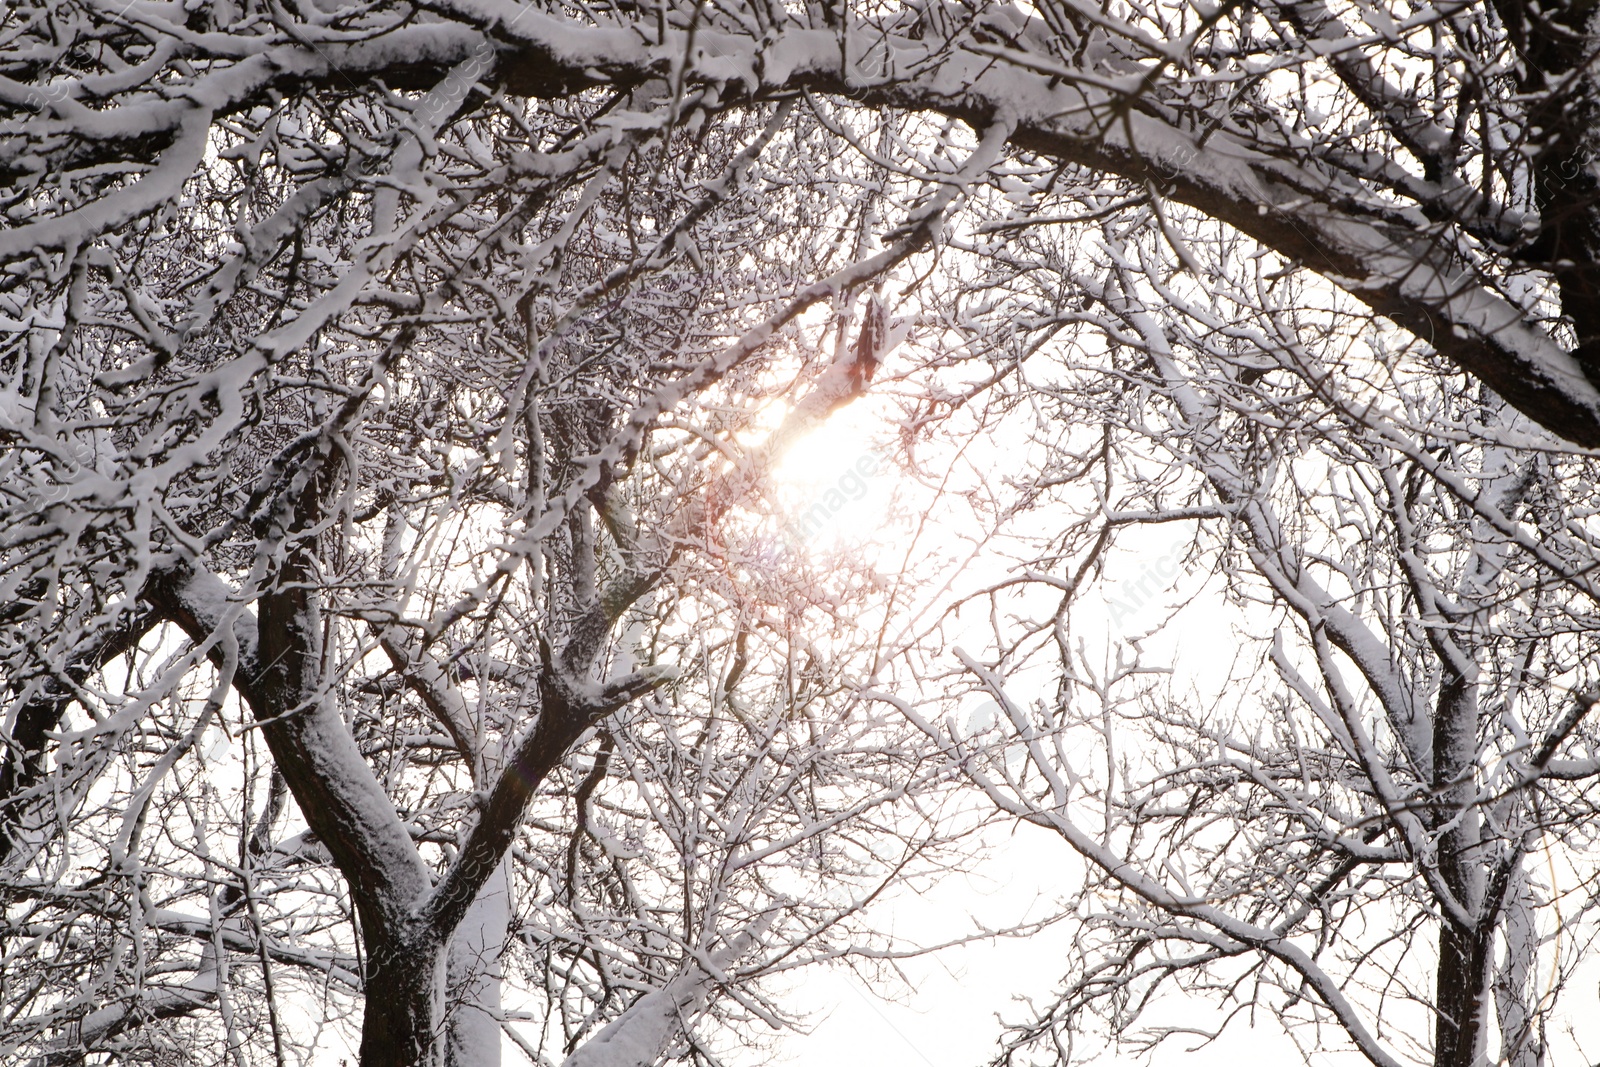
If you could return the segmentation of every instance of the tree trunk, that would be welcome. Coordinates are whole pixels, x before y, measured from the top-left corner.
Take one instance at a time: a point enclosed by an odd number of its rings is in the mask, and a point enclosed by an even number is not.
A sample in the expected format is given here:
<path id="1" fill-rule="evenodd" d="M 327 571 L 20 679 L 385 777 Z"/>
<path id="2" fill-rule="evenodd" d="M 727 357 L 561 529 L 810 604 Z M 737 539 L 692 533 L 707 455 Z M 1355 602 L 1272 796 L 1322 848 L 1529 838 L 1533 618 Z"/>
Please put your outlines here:
<path id="1" fill-rule="evenodd" d="M 1438 861 L 1442 878 L 1462 910 L 1475 921 L 1468 925 L 1445 913 L 1441 921 L 1435 1002 L 1437 1011 L 1434 1067 L 1480 1067 L 1485 1036 L 1484 1018 L 1488 1007 L 1488 951 L 1496 923 L 1495 908 L 1486 906 L 1480 821 L 1476 803 L 1474 769 L 1477 752 L 1477 703 L 1475 671 L 1465 654 L 1449 640 L 1434 638 L 1444 669 L 1435 711 L 1433 785 L 1438 801 L 1430 820 L 1439 828 Z"/>
<path id="2" fill-rule="evenodd" d="M 434 1067 L 441 1062 L 445 978 L 444 952 L 436 939 L 407 929 L 402 935 L 369 939 L 365 984 L 365 1005 L 360 1052 L 361 1067 Z"/>
<path id="3" fill-rule="evenodd" d="M 1439 963 L 1436 979 L 1436 1015 L 1435 1067 L 1481 1067 L 1487 987 L 1487 949 L 1490 938 L 1483 935 L 1481 928 L 1466 928 L 1446 919 L 1441 926 L 1439 945 Z"/>

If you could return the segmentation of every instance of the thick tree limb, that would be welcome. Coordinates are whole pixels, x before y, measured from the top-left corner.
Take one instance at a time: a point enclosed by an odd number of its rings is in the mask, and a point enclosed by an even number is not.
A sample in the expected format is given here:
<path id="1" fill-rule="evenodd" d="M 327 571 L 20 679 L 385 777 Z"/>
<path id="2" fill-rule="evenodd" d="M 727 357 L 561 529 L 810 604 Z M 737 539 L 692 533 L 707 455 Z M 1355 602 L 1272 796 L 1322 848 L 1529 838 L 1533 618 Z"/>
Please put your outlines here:
<path id="1" fill-rule="evenodd" d="M 687 55 L 682 81 L 714 94 L 718 111 L 739 108 L 801 91 L 838 95 L 866 105 L 939 113 L 984 127 L 1003 114 L 1015 123 L 1011 144 L 1042 156 L 1159 186 L 1170 199 L 1193 206 L 1329 279 L 1380 314 L 1403 326 L 1547 428 L 1581 445 L 1600 445 L 1600 394 L 1573 357 L 1518 305 L 1496 291 L 1463 250 L 1469 243 L 1452 224 L 1431 222 L 1419 205 L 1382 201 L 1344 173 L 1316 161 L 1314 146 L 1264 139 L 1240 122 L 1199 137 L 1161 107 L 1161 85 L 1147 74 L 1119 79 L 1091 66 L 1073 68 L 1024 44 L 1047 34 L 1044 25 L 1018 21 L 1005 49 L 978 44 L 971 25 L 948 27 L 906 11 L 862 30 L 874 46 L 845 59 L 831 31 L 788 29 L 757 39 L 705 27 L 690 31 L 623 26 L 583 26 L 522 5 L 470 0 L 435 0 L 429 8 L 458 22 L 405 27 L 370 41 L 315 46 L 272 41 L 244 60 L 221 61 L 187 93 L 220 115 L 266 100 L 269 93 L 320 85 L 431 84 L 490 40 L 500 53 L 495 76 L 507 90 L 535 97 L 559 97 L 601 84 L 629 87 L 667 77 Z M 191 104 L 144 102 L 61 120 L 67 128 L 80 121 L 85 135 L 133 122 L 153 144 L 167 143 L 195 120 Z M 59 223 L 45 219 L 10 230 L 0 242 L 0 259 L 60 244 Z"/>
<path id="2" fill-rule="evenodd" d="M 264 627 L 224 581 L 192 564 L 172 562 L 148 585 L 148 601 L 198 643 L 210 645 L 219 657 L 222 638 L 237 643 L 238 657 L 235 685 L 248 703 L 304 817 L 349 880 L 367 921 L 377 920 L 379 927 L 399 922 L 407 904 L 421 898 L 431 879 L 390 801 L 361 756 L 342 719 L 310 673 L 316 666 L 313 649 L 306 647 L 305 619 L 295 619 L 293 601 L 274 605 L 269 594 L 262 599 L 272 627 Z"/>

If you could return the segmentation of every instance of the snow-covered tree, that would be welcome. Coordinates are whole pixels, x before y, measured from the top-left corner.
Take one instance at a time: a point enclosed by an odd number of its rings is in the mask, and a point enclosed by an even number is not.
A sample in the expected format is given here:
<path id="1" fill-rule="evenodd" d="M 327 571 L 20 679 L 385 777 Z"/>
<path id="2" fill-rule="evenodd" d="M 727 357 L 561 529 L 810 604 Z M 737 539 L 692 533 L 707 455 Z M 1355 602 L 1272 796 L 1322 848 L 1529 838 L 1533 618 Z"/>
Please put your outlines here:
<path id="1" fill-rule="evenodd" d="M 931 373 L 980 351 L 1005 353 L 992 374 L 909 402 L 907 441 L 984 395 L 1026 408 L 1031 354 L 1090 333 L 1148 353 L 1152 366 L 1111 367 L 1084 396 L 1166 397 L 1180 461 L 1260 556 L 1296 582 L 1304 547 L 1276 547 L 1277 470 L 1233 469 L 1234 403 L 1185 366 L 1161 370 L 1165 299 L 1199 307 L 1210 274 L 1258 266 L 1254 334 L 1188 316 L 1238 346 L 1296 353 L 1285 398 L 1250 403 L 1285 456 L 1338 396 L 1396 460 L 1339 424 L 1351 469 L 1420 467 L 1440 490 L 1421 502 L 1364 484 L 1362 502 L 1397 530 L 1419 525 L 1463 559 L 1494 545 L 1490 579 L 1396 548 L 1416 655 L 1465 679 L 1505 633 L 1455 634 L 1459 606 L 1529 572 L 1576 599 L 1541 602 L 1530 618 L 1587 617 L 1583 566 L 1525 532 L 1520 514 L 1568 468 L 1522 476 L 1524 452 L 1600 445 L 1600 290 L 1589 9 L 1582 5 L 1089 4 L 635 3 L 23 0 L 0 14 L 0 667 L 7 702 L 0 779 L 6 1053 L 53 1059 L 183 1044 L 182 1026 L 219 1026 L 236 1060 L 315 1038 L 279 1017 L 278 979 L 317 990 L 320 1025 L 361 1000 L 365 1064 L 487 1056 L 484 1023 L 513 1018 L 506 944 L 538 964 L 550 1047 L 620 1063 L 707 1053 L 684 1023 L 710 999 L 770 1017 L 751 984 L 826 930 L 901 861 L 879 853 L 911 825 L 867 815 L 932 777 L 920 749 L 845 697 L 841 658 L 878 649 L 842 623 L 878 593 L 843 569 L 814 576 L 767 523 L 766 471 L 799 430 L 864 390 L 887 354 L 891 304 L 929 286 L 920 342 Z M 1419 882 L 1468 941 L 1485 913 L 1443 859 L 1415 852 Z M 1463 727 L 1425 780 L 1467 812 L 1468 773 L 1499 740 Z M 1374 784 L 1408 850 L 1468 833 L 1461 820 L 1432 823 Z M 1344 295 L 1286 326 L 1273 288 L 1314 275 Z M 1029 302 L 971 297 L 945 318 L 934 293 L 971 291 L 974 256 L 991 291 L 1028 290 Z M 1064 452 L 1031 483 L 1039 498 L 1082 475 Z M 1511 753 L 1531 778 L 1508 795 L 1528 827 L 1553 823 L 1516 805 L 1552 772 Z M 1370 331 L 1364 356 L 1326 350 L 1353 314 Z M 804 866 L 809 888 L 749 873 L 775 857 Z M 1380 404 L 1375 367 L 1417 388 Z M 1271 371 L 1230 350 L 1241 389 Z M 1462 402 L 1459 372 L 1494 392 Z M 982 226 L 957 214 L 981 186 Z M 1098 252 L 1047 238 L 1090 232 Z M 815 773 L 829 785 L 762 792 Z"/>
<path id="2" fill-rule="evenodd" d="M 504 165 L 524 180 L 578 166 L 625 131 L 670 128 L 678 138 L 743 121 L 773 100 L 837 98 L 862 108 L 934 113 L 1002 136 L 1009 151 L 1059 164 L 1062 177 L 1040 176 L 1038 190 L 1085 172 L 1121 175 L 1152 200 L 1187 204 L 1276 250 L 1417 335 L 1544 425 L 1576 442 L 1600 442 L 1591 365 L 1595 282 L 1588 9 L 1580 5 L 1396 5 L 1337 11 L 1320 3 L 1106 7 L 1056 0 L 1027 11 L 1008 5 L 542 5 L 484 0 L 436 0 L 420 4 L 172 5 L 20 4 L 7 13 L 1 89 L 10 114 L 0 138 L 10 228 L 0 248 L 14 278 L 60 258 L 183 197 L 182 184 L 219 153 L 234 152 L 242 168 L 277 159 L 253 132 L 288 100 L 307 103 L 304 154 L 285 157 L 283 168 L 306 179 L 285 215 L 220 219 L 248 235 L 199 306 L 203 318 L 252 276 L 258 258 L 351 187 L 378 182 L 407 204 L 427 189 L 405 189 L 412 157 L 431 158 L 435 132 L 484 100 L 613 101 L 604 127 L 556 153 L 486 128 L 466 155 L 507 151 Z M 389 256 L 372 249 L 364 271 L 383 271 Z M 844 120 L 829 128 L 845 144 L 857 132 Z M 231 128 L 239 143 L 220 147 L 215 134 Z M 148 345 L 186 341 L 152 332 Z M 1012 190 L 1026 214 L 1028 187 Z M 498 106 L 499 122 L 525 123 Z M 891 232 L 902 220 L 874 219 Z"/>
<path id="3" fill-rule="evenodd" d="M 1595 934 L 1583 913 L 1593 885 L 1597 756 L 1595 655 L 1600 632 L 1594 459 L 1542 431 L 1488 390 L 1322 291 L 1297 286 L 1274 257 L 1227 229 L 1188 219 L 1187 267 L 1173 256 L 1155 208 L 1080 223 L 1098 242 L 1019 241 L 998 252 L 962 299 L 1013 316 L 1020 333 L 987 351 L 1035 413 L 1011 428 L 1042 461 L 1011 481 L 1014 564 L 1003 580 L 971 594 L 995 623 L 990 651 L 963 657 L 971 687 L 998 704 L 994 721 L 975 733 L 940 717 L 937 699 L 913 712 L 999 812 L 1049 832 L 1086 864 L 1087 878 L 1062 904 L 1077 937 L 1056 997 L 1007 1034 L 1005 1063 L 1076 1062 L 1110 1039 L 1136 1048 L 1214 1038 L 1235 1022 L 1283 1032 L 1308 1054 L 1349 1047 L 1380 1067 L 1543 1063 L 1571 1008 L 1561 995 Z M 1060 316 L 1040 312 L 1051 279 L 1081 297 Z M 1151 542 L 1167 546 L 1160 563 L 1132 563 Z"/>
<path id="4" fill-rule="evenodd" d="M 923 865 L 944 829 L 881 813 L 935 776 L 905 729 L 840 711 L 843 666 L 869 645 L 850 624 L 871 576 L 813 566 L 767 505 L 768 471 L 803 429 L 860 392 L 882 348 L 883 313 L 852 326 L 858 294 L 927 244 L 960 188 L 938 172 L 904 178 L 860 157 L 819 154 L 832 135 L 782 100 L 716 123 L 665 82 L 535 101 L 495 85 L 499 61 L 488 44 L 435 70 L 298 78 L 195 112 L 176 141 L 80 101 L 10 109 L 6 134 L 8 241 L 39 226 L 57 235 L 5 251 L 3 544 L 5 746 L 0 772 L 0 885 L 5 888 L 3 1057 L 45 1063 L 225 1050 L 235 1063 L 288 1057 L 359 1008 L 362 1063 L 494 1063 L 504 1026 L 534 1054 L 609 1065 L 714 1056 L 725 1035 L 694 1028 L 702 1017 L 744 1028 L 783 1021 L 761 980 L 872 943 L 857 919 L 886 879 Z M 91 84 L 154 63 L 112 97 L 154 116 L 182 79 L 226 74 L 254 34 L 317 57 L 348 16 L 236 10 L 106 12 L 50 6 L 6 12 L 7 60 L 70 41 L 61 57 Z M 432 16 L 398 9 L 354 14 L 355 37 L 378 45 L 454 33 Z M 42 130 L 75 105 L 122 129 L 115 160 L 70 162 L 78 133 Z M 168 16 L 230 53 L 213 66 L 148 39 L 137 21 Z M 7 73 L 54 83 L 56 61 Z"/>

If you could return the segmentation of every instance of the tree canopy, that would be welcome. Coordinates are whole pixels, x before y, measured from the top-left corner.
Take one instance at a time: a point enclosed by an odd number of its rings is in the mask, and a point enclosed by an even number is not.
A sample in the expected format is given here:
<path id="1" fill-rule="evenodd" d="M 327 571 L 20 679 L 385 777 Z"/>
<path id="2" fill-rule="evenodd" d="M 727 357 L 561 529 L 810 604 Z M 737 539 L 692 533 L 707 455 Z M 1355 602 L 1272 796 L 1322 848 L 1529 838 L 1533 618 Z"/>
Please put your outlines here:
<path id="1" fill-rule="evenodd" d="M 0 892 L 0 1053 L 31 1063 L 195 1057 L 289 1063 L 358 1013 L 362 1064 L 495 1063 L 503 1039 L 577 1067 L 709 1062 L 787 1017 L 776 990 L 796 967 L 910 951 L 873 931 L 869 906 L 888 885 L 968 861 L 984 819 L 1041 825 L 1091 865 L 1090 882 L 1060 906 L 1084 931 L 1057 1004 L 1011 1031 L 1000 1055 L 1063 1062 L 1092 1014 L 1123 1038 L 1167 985 L 1331 1026 L 1373 1064 L 1477 1065 L 1495 1034 L 1502 1059 L 1537 1063 L 1550 1002 L 1529 977 L 1551 937 L 1533 855 L 1588 871 L 1596 503 L 1589 449 L 1600 445 L 1600 209 L 1591 7 L 1516 3 L 772 3 L 21 0 L 0 14 Z M 1221 597 L 1274 627 L 1237 636 L 1250 676 L 1222 688 L 1248 710 L 1222 723 L 1119 651 L 1109 676 L 1090 666 L 1072 620 L 1137 530 L 1179 528 Z M 832 412 L 871 400 L 918 515 L 900 567 L 808 545 L 773 471 Z M 976 733 L 948 717 L 975 690 L 1003 713 Z M 973 603 L 990 612 L 979 649 L 956 619 Z"/>

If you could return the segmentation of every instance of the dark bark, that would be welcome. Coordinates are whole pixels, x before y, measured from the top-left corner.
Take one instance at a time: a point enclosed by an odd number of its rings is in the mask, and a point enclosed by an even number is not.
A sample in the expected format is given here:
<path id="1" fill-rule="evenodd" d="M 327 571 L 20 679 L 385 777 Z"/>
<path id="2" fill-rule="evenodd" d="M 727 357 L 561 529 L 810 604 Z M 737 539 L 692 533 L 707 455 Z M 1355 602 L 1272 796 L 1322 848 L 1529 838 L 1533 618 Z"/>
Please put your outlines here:
<path id="1" fill-rule="evenodd" d="M 1489 956 L 1494 924 L 1481 922 L 1473 927 L 1464 927 L 1446 918 L 1442 923 L 1439 938 L 1439 960 L 1436 978 L 1436 1011 L 1434 1067 L 1479 1067 L 1475 1052 L 1484 1036 Z"/>
<path id="2" fill-rule="evenodd" d="M 420 1067 L 438 1062 L 444 1045 L 442 1032 L 445 998 L 444 939 L 437 936 L 420 921 L 403 930 L 387 930 L 377 941 L 367 940 L 368 949 L 360 1062 L 363 1067 Z"/>
<path id="3" fill-rule="evenodd" d="M 1534 196 L 1541 227 L 1519 256 L 1524 262 L 1550 272 L 1560 292 L 1562 309 L 1572 322 L 1576 336 L 1574 354 L 1588 379 L 1600 385 L 1600 180 L 1594 172 L 1595 155 L 1594 128 L 1600 113 L 1595 104 L 1591 74 L 1593 40 L 1587 27 L 1597 8 L 1593 0 L 1543 5 L 1517 0 L 1493 0 L 1492 6 L 1504 26 L 1518 59 L 1517 84 L 1531 104 L 1526 115 Z"/>
<path id="4" fill-rule="evenodd" d="M 1434 631 L 1429 636 L 1443 668 L 1434 711 L 1432 787 L 1437 801 L 1427 821 L 1438 830 L 1438 861 L 1442 878 L 1461 909 L 1476 920 L 1470 925 L 1459 922 L 1443 909 L 1435 987 L 1435 1067 L 1475 1067 L 1475 1055 L 1484 1031 L 1488 977 L 1488 942 L 1492 936 L 1493 920 L 1485 920 L 1481 862 L 1478 839 L 1474 773 L 1477 750 L 1477 706 L 1475 686 L 1457 664 L 1465 655 L 1452 641 Z"/>

